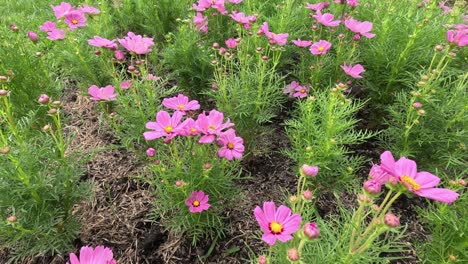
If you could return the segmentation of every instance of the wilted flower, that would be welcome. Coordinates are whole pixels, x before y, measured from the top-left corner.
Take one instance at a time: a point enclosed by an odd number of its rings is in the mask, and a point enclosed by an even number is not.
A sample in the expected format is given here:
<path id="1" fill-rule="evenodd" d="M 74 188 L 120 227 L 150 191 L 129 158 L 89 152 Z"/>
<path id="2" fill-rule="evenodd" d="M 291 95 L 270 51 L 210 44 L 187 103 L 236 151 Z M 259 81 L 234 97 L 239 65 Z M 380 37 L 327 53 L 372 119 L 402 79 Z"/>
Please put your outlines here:
<path id="1" fill-rule="evenodd" d="M 202 191 L 193 191 L 191 195 L 185 202 L 186 205 L 189 206 L 189 211 L 192 213 L 198 213 L 209 209 L 211 205 L 209 204 L 208 203 L 209 199 L 209 195 L 207 195 Z"/>
<path id="2" fill-rule="evenodd" d="M 124 90 L 126 90 L 132 87 L 132 82 L 131 80 L 127 80 L 125 81 L 124 81 L 120 83 L 120 87 Z"/>
<path id="3" fill-rule="evenodd" d="M 198 12 L 197 13 L 193 20 L 195 24 L 195 28 L 199 31 L 205 32 L 205 34 L 208 30 L 208 18 L 207 16 L 203 16 L 202 13 Z"/>
<path id="4" fill-rule="evenodd" d="M 78 10 L 89 15 L 95 14 L 99 14 L 100 12 L 100 10 L 94 7 L 89 6 L 87 5 L 83 5 L 83 6 L 78 8 Z"/>
<path id="5" fill-rule="evenodd" d="M 322 2 L 314 4 L 306 3 L 306 8 L 309 9 L 316 11 L 319 11 L 325 7 L 329 6 L 330 3 L 328 2 Z"/>
<path id="6" fill-rule="evenodd" d="M 50 40 L 60 40 L 65 39 L 65 30 L 57 29 L 56 29 L 48 32 L 48 37 L 46 37 Z"/>
<path id="7" fill-rule="evenodd" d="M 125 55 L 123 51 L 121 50 L 115 50 L 114 53 L 114 55 L 117 61 L 123 61 L 125 59 Z"/>
<path id="8" fill-rule="evenodd" d="M 80 259 L 74 253 L 70 253 L 70 262 L 66 264 L 115 264 L 117 263 L 113 256 L 112 250 L 106 247 L 102 246 L 98 246 L 94 249 L 88 246 L 85 246 L 80 249 Z"/>
<path id="9" fill-rule="evenodd" d="M 257 35 L 261 35 L 263 34 L 270 40 L 269 43 L 273 45 L 274 44 L 278 44 L 276 45 L 282 46 L 286 45 L 289 34 L 287 33 L 278 33 L 278 34 L 270 32 L 269 29 L 267 22 L 264 22 L 260 27 L 259 32 L 258 30 Z"/>
<path id="10" fill-rule="evenodd" d="M 265 202 L 263 205 L 263 210 L 258 206 L 255 208 L 254 213 L 255 217 L 264 233 L 261 239 L 271 246 L 275 244 L 276 240 L 280 240 L 282 242 L 286 242 L 293 239 L 292 234 L 296 232 L 299 229 L 301 221 L 301 217 L 299 214 L 295 214 L 291 215 L 291 209 L 283 205 L 279 206 L 277 210 L 274 202 Z"/>
<path id="11" fill-rule="evenodd" d="M 39 26 L 39 28 L 41 31 L 45 31 L 47 32 L 52 31 L 57 29 L 55 23 L 50 21 L 46 21 L 43 25 Z"/>
<path id="12" fill-rule="evenodd" d="M 247 16 L 242 12 L 236 12 L 234 13 L 229 15 L 230 17 L 238 23 L 243 25 L 245 29 L 250 29 L 251 27 L 250 23 L 254 21 L 256 21 L 256 16 Z"/>

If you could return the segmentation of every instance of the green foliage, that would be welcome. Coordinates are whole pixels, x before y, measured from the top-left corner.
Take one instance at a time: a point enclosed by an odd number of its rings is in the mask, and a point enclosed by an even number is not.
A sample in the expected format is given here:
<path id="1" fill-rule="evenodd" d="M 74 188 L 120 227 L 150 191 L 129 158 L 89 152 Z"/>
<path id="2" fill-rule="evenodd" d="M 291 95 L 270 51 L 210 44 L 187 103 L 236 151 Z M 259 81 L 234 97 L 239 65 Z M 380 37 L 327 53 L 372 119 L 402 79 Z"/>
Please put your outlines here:
<path id="1" fill-rule="evenodd" d="M 354 128 L 359 120 L 355 118 L 355 114 L 364 106 L 365 102 L 353 101 L 345 97 L 339 88 L 334 88 L 330 91 L 316 91 L 313 97 L 297 101 L 296 108 L 292 119 L 286 122 L 286 128 L 287 134 L 292 144 L 292 149 L 286 150 L 286 154 L 294 160 L 299 165 L 304 164 L 315 165 L 321 168 L 317 177 L 319 186 L 331 189 L 342 189 L 349 185 L 353 180 L 354 172 L 360 168 L 365 160 L 363 157 L 354 155 L 349 146 L 356 145 L 362 143 L 376 134 L 368 131 L 359 131 Z M 340 163 L 340 167 L 335 165 Z"/>

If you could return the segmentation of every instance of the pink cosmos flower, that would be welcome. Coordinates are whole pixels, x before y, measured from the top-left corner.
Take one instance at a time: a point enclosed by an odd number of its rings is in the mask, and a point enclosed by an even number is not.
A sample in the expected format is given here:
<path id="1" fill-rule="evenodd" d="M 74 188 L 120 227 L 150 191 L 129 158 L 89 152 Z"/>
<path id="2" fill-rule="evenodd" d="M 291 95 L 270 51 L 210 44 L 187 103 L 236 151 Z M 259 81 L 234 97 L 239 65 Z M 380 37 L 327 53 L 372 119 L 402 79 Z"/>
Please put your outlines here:
<path id="1" fill-rule="evenodd" d="M 299 83 L 295 81 L 292 81 L 290 84 L 286 85 L 284 89 L 283 88 L 283 93 L 288 95 L 291 96 L 295 93 L 295 89 L 299 86 Z"/>
<path id="2" fill-rule="evenodd" d="M 227 14 L 227 12 L 224 5 L 225 4 L 225 0 L 198 0 L 198 4 L 193 4 L 192 7 L 198 12 L 202 12 L 210 8 L 214 8 L 218 10 L 221 14 Z"/>
<path id="3" fill-rule="evenodd" d="M 162 104 L 166 107 L 170 109 L 177 110 L 175 111 L 181 112 L 182 115 L 185 115 L 186 111 L 196 110 L 200 108 L 199 102 L 195 100 L 189 101 L 188 97 L 182 94 L 178 94 L 178 96 L 170 98 L 164 98 Z"/>
<path id="4" fill-rule="evenodd" d="M 341 21 L 339 20 L 334 21 L 334 15 L 329 13 L 322 14 L 319 9 L 316 15 L 313 15 L 314 18 L 321 24 L 328 27 L 338 27 Z"/>
<path id="5" fill-rule="evenodd" d="M 110 85 L 100 88 L 96 85 L 92 85 L 92 86 L 88 88 L 88 93 L 91 97 L 89 98 L 92 100 L 98 101 L 102 101 L 115 100 L 117 96 L 118 95 L 113 92 L 115 91 L 114 87 Z"/>
<path id="6" fill-rule="evenodd" d="M 205 32 L 205 34 L 208 30 L 208 18 L 207 16 L 203 16 L 202 13 L 198 12 L 194 18 L 195 28 L 199 31 Z"/>
<path id="7" fill-rule="evenodd" d="M 464 29 L 460 30 L 448 30 L 446 34 L 447 41 L 452 44 L 459 45 L 457 46 L 462 47 L 468 45 L 468 29 Z"/>
<path id="8" fill-rule="evenodd" d="M 196 121 L 191 118 L 188 118 L 182 122 L 181 126 L 182 128 L 179 133 L 182 136 L 193 136 L 198 135 L 201 133 L 198 129 L 196 125 Z"/>
<path id="9" fill-rule="evenodd" d="M 125 55 L 123 51 L 121 50 L 115 50 L 114 53 L 114 55 L 117 61 L 123 61 L 125 59 Z"/>
<path id="10" fill-rule="evenodd" d="M 358 0 L 347 0 L 347 4 L 351 7 L 353 7 L 353 8 L 358 6 L 359 2 L 358 4 Z"/>
<path id="11" fill-rule="evenodd" d="M 313 43 L 310 47 L 310 52 L 315 55 L 317 55 L 326 54 L 331 47 L 332 44 L 330 42 L 323 40 L 318 41 L 320 42 Z"/>
<path id="12" fill-rule="evenodd" d="M 116 260 L 113 258 L 113 254 L 112 250 L 106 247 L 102 246 L 98 246 L 94 249 L 88 246 L 85 246 L 80 249 L 80 259 L 74 253 L 70 253 L 70 262 L 67 262 L 67 264 L 117 264 Z"/>
<path id="13" fill-rule="evenodd" d="M 241 3 L 243 0 L 228 0 L 230 3 L 237 4 Z"/>
<path id="14" fill-rule="evenodd" d="M 88 42 L 89 45 L 97 47 L 101 47 L 110 49 L 114 50 L 117 49 L 117 45 L 115 42 L 115 40 L 110 40 L 103 38 L 99 36 L 94 36 L 94 38 L 93 39 L 89 39 Z"/>
<path id="15" fill-rule="evenodd" d="M 69 3 L 65 2 L 61 2 L 61 4 L 57 6 L 51 5 L 51 9 L 52 8 L 57 19 L 58 20 L 65 16 L 68 13 L 74 10 L 74 8 Z"/>
<path id="16" fill-rule="evenodd" d="M 293 97 L 297 97 L 302 98 L 307 97 L 309 91 L 309 87 L 307 86 L 297 86 L 295 89 L 295 93 L 291 96 Z"/>
<path id="17" fill-rule="evenodd" d="M 99 14 L 100 12 L 100 10 L 94 7 L 89 6 L 87 5 L 83 5 L 83 6 L 78 8 L 78 10 L 89 15 L 95 14 Z"/>
<path id="18" fill-rule="evenodd" d="M 322 11 L 320 10 L 330 5 L 330 3 L 328 2 L 321 2 L 319 3 L 314 4 L 306 3 L 306 8 L 309 9 L 316 11 Z"/>
<path id="19" fill-rule="evenodd" d="M 367 21 L 361 22 L 351 18 L 344 21 L 345 25 L 350 31 L 351 31 L 359 35 L 360 36 L 364 36 L 368 38 L 372 38 L 375 37 L 375 34 L 369 32 L 372 30 L 373 25 L 371 22 Z"/>
<path id="20" fill-rule="evenodd" d="M 207 116 L 204 112 L 199 115 L 197 121 L 196 119 L 196 124 L 197 128 L 200 132 L 204 134 L 198 142 L 201 143 L 211 143 L 215 140 L 215 135 L 219 136 L 222 131 L 223 130 L 230 127 L 235 125 L 228 120 L 226 123 L 223 123 L 224 117 L 223 113 L 215 110 L 211 110 Z"/>
<path id="21" fill-rule="evenodd" d="M 211 205 L 209 204 L 208 203 L 209 199 L 209 195 L 207 195 L 202 191 L 193 191 L 191 195 L 185 202 L 186 205 L 189 206 L 189 211 L 192 213 L 198 213 L 209 209 Z"/>
<path id="22" fill-rule="evenodd" d="M 65 30 L 57 29 L 55 29 L 48 32 L 48 37 L 46 37 L 50 40 L 61 40 L 65 39 Z"/>
<path id="23" fill-rule="evenodd" d="M 272 246 L 275 244 L 276 240 L 280 240 L 282 242 L 286 242 L 294 238 L 293 237 L 292 234 L 296 232 L 299 228 L 302 220 L 300 214 L 295 214 L 291 215 L 291 209 L 283 205 L 279 206 L 277 210 L 274 202 L 265 202 L 263 205 L 263 210 L 258 206 L 255 208 L 254 213 L 255 217 L 261 228 L 264 232 L 262 239 L 264 241 L 269 245 Z"/>
<path id="24" fill-rule="evenodd" d="M 351 64 L 348 66 L 345 64 L 340 67 L 344 70 L 345 74 L 346 74 L 354 78 L 363 78 L 360 74 L 365 71 L 363 66 L 359 64 L 354 65 L 354 66 Z"/>
<path id="25" fill-rule="evenodd" d="M 69 12 L 64 15 L 65 19 L 65 23 L 67 23 L 71 31 L 79 27 L 83 27 L 86 26 L 86 17 L 82 11 L 81 11 L 74 10 Z"/>
<path id="26" fill-rule="evenodd" d="M 428 172 L 423 171 L 421 172 L 417 172 L 417 166 L 415 161 L 402 157 L 397 161 L 395 163 L 391 152 L 388 151 L 386 156 L 390 156 L 381 167 L 385 169 L 386 172 L 397 178 L 398 181 L 409 191 L 417 195 L 445 203 L 452 203 L 458 198 L 459 194 L 449 189 L 441 188 L 433 188 L 440 183 L 440 178 Z"/>
<path id="27" fill-rule="evenodd" d="M 313 44 L 311 43 L 313 42 L 299 39 L 297 40 L 292 40 L 292 43 L 297 46 L 300 47 L 307 47 Z"/>
<path id="28" fill-rule="evenodd" d="M 263 34 L 269 39 L 269 43 L 273 45 L 276 44 L 280 46 L 282 46 L 286 45 L 289 34 L 287 33 L 278 33 L 278 34 L 270 32 L 269 29 L 267 22 L 264 22 L 260 27 L 259 32 L 258 30 L 257 35 L 261 35 Z"/>
<path id="29" fill-rule="evenodd" d="M 118 39 L 118 42 L 125 48 L 129 51 L 134 53 L 137 54 L 145 54 L 151 52 L 151 49 L 148 47 L 154 46 L 153 38 L 143 37 L 140 35 L 136 35 L 132 32 L 128 32 L 126 37 L 122 39 Z"/>
<path id="30" fill-rule="evenodd" d="M 234 129 L 229 129 L 225 132 L 221 133 L 218 140 L 220 144 L 222 146 L 218 151 L 218 156 L 226 158 L 228 160 L 232 160 L 233 158 L 237 159 L 241 159 L 244 151 L 243 139 L 241 137 L 237 137 L 235 133 Z"/>
<path id="31" fill-rule="evenodd" d="M 146 128 L 154 131 L 144 132 L 144 136 L 145 140 L 153 140 L 161 137 L 165 137 L 169 140 L 178 135 L 179 130 L 182 128 L 180 122 L 183 116 L 181 112 L 176 111 L 171 118 L 169 113 L 165 111 L 159 111 L 156 116 L 156 122 L 146 122 Z"/>
<path id="32" fill-rule="evenodd" d="M 43 25 L 39 26 L 39 28 L 41 31 L 45 31 L 47 32 L 52 31 L 57 29 L 56 27 L 56 23 L 50 21 L 46 21 Z"/>
<path id="33" fill-rule="evenodd" d="M 443 14 L 448 14 L 453 10 L 450 7 L 445 5 L 445 1 L 442 1 L 438 2 L 439 7 L 443 10 Z"/>
<path id="34" fill-rule="evenodd" d="M 149 73 L 144 79 L 148 81 L 157 81 L 161 79 L 161 77 L 153 75 L 154 74 Z"/>
<path id="35" fill-rule="evenodd" d="M 126 90 L 132 87 L 132 82 L 131 80 L 127 80 L 125 81 L 124 81 L 120 83 L 120 87 L 124 90 Z"/>
<path id="36" fill-rule="evenodd" d="M 251 27 L 250 23 L 256 21 L 256 16 L 247 16 L 242 12 L 234 12 L 228 16 L 230 16 L 230 17 L 238 23 L 243 25 L 245 29 L 250 29 Z"/>
<path id="37" fill-rule="evenodd" d="M 231 38 L 229 38 L 229 39 L 225 41 L 226 46 L 230 49 L 235 49 L 237 47 L 237 43 L 235 39 Z"/>

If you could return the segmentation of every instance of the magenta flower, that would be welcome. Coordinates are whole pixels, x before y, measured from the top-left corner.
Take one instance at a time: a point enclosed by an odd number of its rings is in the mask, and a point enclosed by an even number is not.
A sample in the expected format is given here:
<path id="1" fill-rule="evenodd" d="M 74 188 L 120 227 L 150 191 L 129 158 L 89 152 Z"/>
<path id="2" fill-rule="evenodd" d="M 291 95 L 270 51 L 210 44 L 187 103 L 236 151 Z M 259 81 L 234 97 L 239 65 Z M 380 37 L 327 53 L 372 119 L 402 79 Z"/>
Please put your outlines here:
<path id="1" fill-rule="evenodd" d="M 310 47 L 310 52 L 315 55 L 317 55 L 326 54 L 331 47 L 333 45 L 329 42 L 324 40 L 320 40 L 319 42 L 313 43 Z"/>
<path id="2" fill-rule="evenodd" d="M 46 37 L 50 40 L 61 40 L 65 39 L 65 30 L 57 29 L 55 29 L 48 32 L 48 37 Z"/>
<path id="3" fill-rule="evenodd" d="M 364 36 L 368 38 L 372 38 L 375 37 L 375 34 L 369 32 L 372 30 L 373 25 L 371 22 L 367 21 L 361 22 L 351 18 L 344 21 L 345 25 L 350 31 L 351 31 L 359 35 L 360 36 Z"/>
<path id="4" fill-rule="evenodd" d="M 50 21 L 46 21 L 43 25 L 39 26 L 39 28 L 42 32 L 43 31 L 49 32 L 57 29 L 56 27 L 56 23 Z"/>
<path id="5" fill-rule="evenodd" d="M 70 30 L 73 30 L 79 27 L 83 27 L 86 26 L 86 18 L 83 12 L 75 10 L 69 12 L 64 15 L 65 19 L 64 18 L 65 23 L 69 25 Z"/>
<path id="6" fill-rule="evenodd" d="M 114 55 L 117 61 L 123 61 L 125 59 L 125 55 L 123 51 L 121 50 L 115 50 L 114 53 Z"/>
<path id="7" fill-rule="evenodd" d="M 60 19 L 70 12 L 74 10 L 74 8 L 69 3 L 65 2 L 61 2 L 61 4 L 57 6 L 51 5 L 51 7 L 53 10 L 55 15 L 58 20 Z"/>
<path id="8" fill-rule="evenodd" d="M 358 4 L 358 0 L 347 0 L 347 3 L 349 6 L 354 8 L 358 6 L 359 2 Z"/>
<path id="9" fill-rule="evenodd" d="M 305 164 L 304 163 L 301 167 L 301 171 L 305 176 L 310 177 L 314 177 L 318 174 L 319 168 L 318 166 L 312 166 Z"/>
<path id="10" fill-rule="evenodd" d="M 27 37 L 33 42 L 37 42 L 39 38 L 37 34 L 38 33 L 33 32 L 35 31 L 30 31 L 27 33 Z"/>
<path id="11" fill-rule="evenodd" d="M 445 203 L 452 203 L 458 198 L 459 194 L 449 189 L 441 188 L 433 188 L 440 183 L 440 178 L 428 172 L 423 171 L 421 172 L 417 172 L 417 166 L 415 161 L 402 157 L 397 161 L 395 162 L 390 151 L 385 151 L 385 160 L 382 160 L 381 168 L 385 170 L 385 172 L 396 178 L 407 190 L 416 195 Z"/>
<path id="12" fill-rule="evenodd" d="M 189 211 L 192 213 L 198 213 L 209 209 L 211 205 L 209 204 L 208 203 L 209 199 L 209 195 L 207 195 L 202 191 L 193 191 L 191 195 L 185 202 L 186 205 L 189 206 Z"/>
<path id="13" fill-rule="evenodd" d="M 358 64 L 354 65 L 354 66 L 351 64 L 348 66 L 345 64 L 340 67 L 344 70 L 345 74 L 350 76 L 354 78 L 363 78 L 360 74 L 365 71 L 362 65 Z"/>
<path id="14" fill-rule="evenodd" d="M 110 85 L 100 88 L 96 85 L 92 85 L 92 86 L 88 88 L 88 94 L 92 96 L 90 98 L 91 100 L 100 101 L 104 101 L 115 100 L 117 96 L 118 95 L 113 92 L 115 91 L 114 87 Z"/>
<path id="15" fill-rule="evenodd" d="M 310 239 L 314 239 L 318 238 L 319 234 L 320 234 L 320 230 L 318 228 L 316 223 L 314 222 L 310 222 L 306 224 L 305 224 L 303 228 L 303 232 L 306 237 Z"/>
<path id="16" fill-rule="evenodd" d="M 238 23 L 243 25 L 245 29 L 250 29 L 251 27 L 250 23 L 256 21 L 256 16 L 247 16 L 242 12 L 234 12 L 234 13 L 229 15 L 230 17 Z"/>
<path id="17" fill-rule="evenodd" d="M 100 10 L 94 7 L 89 6 L 87 5 L 83 5 L 83 6 L 78 8 L 78 10 L 89 15 L 95 14 L 99 14 L 100 12 Z"/>
<path id="18" fill-rule="evenodd" d="M 330 3 L 328 2 L 319 2 L 321 3 L 312 4 L 308 3 L 306 4 L 306 8 L 309 9 L 316 11 L 322 11 L 320 10 L 330 5 Z"/>
<path id="19" fill-rule="evenodd" d="M 237 137 L 235 133 L 234 129 L 230 129 L 220 134 L 218 141 L 222 146 L 218 151 L 218 156 L 226 158 L 228 160 L 232 160 L 233 158 L 237 159 L 241 159 L 244 151 L 243 139 L 241 137 Z"/>
<path id="20" fill-rule="evenodd" d="M 229 38 L 229 39 L 225 41 L 225 43 L 227 47 L 227 48 L 231 49 L 235 49 L 237 47 L 237 43 L 235 39 L 231 38 Z"/>
<path id="21" fill-rule="evenodd" d="M 329 13 L 322 14 L 319 9 L 316 15 L 313 15 L 314 18 L 321 24 L 328 27 L 338 27 L 341 21 L 338 20 L 334 21 L 334 15 Z"/>
<path id="22" fill-rule="evenodd" d="M 213 8 L 217 9 L 221 14 L 227 14 L 227 12 L 224 5 L 225 1 L 226 0 L 198 0 L 198 5 L 194 4 L 191 6 L 198 12 L 202 12 L 206 10 L 206 9 Z"/>
<path id="23" fill-rule="evenodd" d="M 295 89 L 295 93 L 291 96 L 293 97 L 297 97 L 302 98 L 307 97 L 309 91 L 309 87 L 307 86 L 297 86 Z"/>
<path id="24" fill-rule="evenodd" d="M 129 51 L 134 53 L 137 54 L 145 54 L 151 52 L 151 49 L 148 47 L 154 46 L 153 38 L 142 37 L 141 35 L 136 35 L 132 32 L 128 32 L 126 37 L 122 39 L 118 39 L 118 42 L 125 48 Z"/>
<path id="25" fill-rule="evenodd" d="M 280 240 L 282 242 L 286 242 L 294 238 L 293 237 L 292 234 L 296 232 L 299 228 L 302 220 L 300 214 L 295 214 L 291 215 L 291 209 L 283 205 L 279 206 L 278 210 L 276 210 L 275 202 L 265 202 L 263 205 L 263 210 L 258 206 L 255 208 L 254 213 L 255 217 L 261 228 L 264 232 L 262 239 L 264 241 L 269 245 L 272 246 L 275 244 L 276 240 Z"/>
<path id="26" fill-rule="evenodd" d="M 460 47 L 462 47 L 468 45 L 468 29 L 463 29 L 459 30 L 448 30 L 446 34 L 447 41 L 452 44 L 457 45 Z"/>
<path id="27" fill-rule="evenodd" d="M 120 87 L 124 90 L 126 90 L 132 87 L 132 82 L 131 80 L 127 80 L 125 81 L 124 81 L 120 83 Z"/>
<path id="28" fill-rule="evenodd" d="M 70 262 L 67 262 L 67 264 L 115 264 L 117 263 L 113 256 L 112 250 L 106 247 L 102 246 L 98 246 L 94 249 L 88 246 L 85 246 L 80 249 L 80 259 L 74 253 L 70 253 Z"/>
<path id="29" fill-rule="evenodd" d="M 181 112 L 177 111 L 171 117 L 169 113 L 165 111 L 159 111 L 156 116 L 156 122 L 146 122 L 146 128 L 154 131 L 144 132 L 144 136 L 145 140 L 153 140 L 161 137 L 165 137 L 169 140 L 178 135 L 179 131 L 182 127 L 180 122 L 183 116 Z"/>
<path id="30" fill-rule="evenodd" d="M 94 36 L 94 38 L 93 39 L 89 39 L 88 42 L 89 45 L 97 47 L 101 47 L 113 50 L 117 49 L 117 45 L 115 42 L 115 40 L 110 40 L 103 38 L 99 36 Z"/>
<path id="31" fill-rule="evenodd" d="M 211 143 L 215 140 L 215 135 L 220 135 L 223 130 L 230 127 L 235 125 L 228 120 L 226 123 L 223 123 L 224 117 L 223 113 L 215 110 L 211 110 L 208 115 L 201 113 L 196 121 L 196 125 L 199 131 L 204 134 L 198 142 L 201 143 Z"/>
<path id="32" fill-rule="evenodd" d="M 203 16 L 202 13 L 198 12 L 194 18 L 195 28 L 199 31 L 205 32 L 205 34 L 208 30 L 208 18 L 207 16 Z"/>
<path id="33" fill-rule="evenodd" d="M 162 104 L 166 107 L 170 109 L 177 110 L 175 111 L 181 112 L 182 115 L 185 115 L 186 111 L 196 110 L 200 108 L 199 102 L 195 100 L 189 101 L 189 98 L 182 94 L 179 94 L 178 96 L 170 98 L 164 98 Z"/>
<path id="34" fill-rule="evenodd" d="M 149 157 L 154 157 L 156 153 L 156 150 L 153 148 L 148 148 L 146 151 L 146 155 Z"/>
<path id="35" fill-rule="evenodd" d="M 182 122 L 181 127 L 179 134 L 182 136 L 193 136 L 198 135 L 201 133 L 198 129 L 196 125 L 196 121 L 191 118 L 188 118 Z"/>
<path id="36" fill-rule="evenodd" d="M 283 93 L 286 94 L 287 94 L 292 97 L 296 90 L 295 90 L 299 85 L 299 83 L 295 81 L 292 81 L 290 84 L 286 85 L 284 89 L 283 88 Z"/>
<path id="37" fill-rule="evenodd" d="M 313 42 L 299 39 L 297 40 L 292 40 L 292 43 L 297 46 L 300 47 L 307 47 L 313 44 L 311 43 Z"/>
<path id="38" fill-rule="evenodd" d="M 262 35 L 263 34 L 269 39 L 269 43 L 273 45 L 276 44 L 280 46 L 282 46 L 286 45 L 289 34 L 287 33 L 278 33 L 278 34 L 270 32 L 269 29 L 267 22 L 264 22 L 260 27 L 259 31 L 257 33 L 258 35 Z"/>

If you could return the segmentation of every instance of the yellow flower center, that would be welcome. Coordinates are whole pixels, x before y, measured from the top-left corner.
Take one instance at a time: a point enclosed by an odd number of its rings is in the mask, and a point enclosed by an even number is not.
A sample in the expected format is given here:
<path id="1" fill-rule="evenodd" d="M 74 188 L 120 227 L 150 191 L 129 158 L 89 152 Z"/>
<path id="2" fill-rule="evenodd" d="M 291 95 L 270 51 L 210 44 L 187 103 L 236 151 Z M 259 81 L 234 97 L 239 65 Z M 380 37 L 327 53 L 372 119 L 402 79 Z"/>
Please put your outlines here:
<path id="1" fill-rule="evenodd" d="M 416 191 L 420 189 L 420 185 L 412 178 L 408 176 L 404 175 L 406 176 L 401 176 L 400 178 L 403 183 L 412 190 Z"/>
<path id="2" fill-rule="evenodd" d="M 279 222 L 274 221 L 270 223 L 269 226 L 270 229 L 273 234 L 281 234 L 281 233 L 283 230 L 283 225 L 278 223 Z"/>
<path id="3" fill-rule="evenodd" d="M 179 106 L 178 104 L 178 109 L 181 110 L 185 108 L 185 105 L 181 104 Z"/>
<path id="4" fill-rule="evenodd" d="M 325 47 L 321 46 L 318 48 L 318 52 L 319 50 L 320 52 L 324 50 L 324 48 Z"/>
<path id="5" fill-rule="evenodd" d="M 200 203 L 198 200 L 194 200 L 196 201 L 193 201 L 192 205 L 193 203 L 193 206 L 197 207 L 201 204 Z"/>
<path id="6" fill-rule="evenodd" d="M 73 22 L 71 23 L 75 25 L 78 24 L 78 20 L 74 19 L 70 22 Z"/>
<path id="7" fill-rule="evenodd" d="M 230 142 L 227 144 L 227 148 L 229 149 L 233 149 L 234 148 L 234 144 Z"/>
<path id="8" fill-rule="evenodd" d="M 209 129 L 215 130 L 217 128 L 215 126 L 211 125 L 209 125 L 208 128 Z"/>
<path id="9" fill-rule="evenodd" d="M 196 133 L 197 131 L 198 130 L 194 128 L 190 128 L 190 132 L 192 133 Z"/>
<path id="10" fill-rule="evenodd" d="M 302 90 L 299 92 L 304 93 L 307 91 L 305 89 L 300 89 Z"/>
<path id="11" fill-rule="evenodd" d="M 166 126 L 164 129 L 165 132 L 167 133 L 171 133 L 173 129 L 173 127 L 169 125 L 170 126 Z"/>

